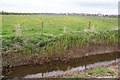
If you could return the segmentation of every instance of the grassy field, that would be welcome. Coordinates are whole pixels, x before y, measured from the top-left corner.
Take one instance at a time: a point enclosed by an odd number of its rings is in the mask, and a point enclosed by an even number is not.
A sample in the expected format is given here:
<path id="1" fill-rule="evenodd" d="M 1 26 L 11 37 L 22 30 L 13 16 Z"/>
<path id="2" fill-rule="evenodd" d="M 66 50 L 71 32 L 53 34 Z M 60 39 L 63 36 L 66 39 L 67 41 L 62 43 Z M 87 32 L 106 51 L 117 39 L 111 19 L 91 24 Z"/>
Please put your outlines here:
<path id="1" fill-rule="evenodd" d="M 3 41 L 2 39 L 3 52 L 6 53 L 39 53 L 43 55 L 43 54 L 47 55 L 44 53 L 50 53 L 49 55 L 53 54 L 54 53 L 61 53 L 61 51 L 63 51 L 67 49 L 71 49 L 74 46 L 80 46 L 84 43 L 89 42 L 95 40 L 94 42 L 98 40 L 104 40 L 110 42 L 117 42 L 118 40 L 118 32 L 116 31 L 111 31 L 112 29 L 116 29 L 118 21 L 117 18 L 102 17 L 84 16 L 62 16 L 44 15 L 3 15 L 2 18 L 2 33 Z M 93 28 L 94 32 L 90 32 L 87 31 L 89 26 L 89 22 L 91 22 L 90 27 Z M 79 31 L 83 33 L 72 33 L 69 31 Z M 66 27 L 66 31 L 64 34 L 64 27 Z M 99 34 L 95 33 L 96 32 L 100 33 Z M 43 22 L 43 27 L 42 25 Z"/>
<path id="2" fill-rule="evenodd" d="M 90 16 L 92 17 L 78 16 L 56 16 L 50 15 L 52 16 L 48 15 L 3 15 L 2 18 L 2 31 L 3 29 L 2 33 L 3 37 L 6 36 L 13 36 L 15 31 L 15 26 L 16 24 L 20 24 L 21 28 L 20 27 L 21 31 L 21 35 L 24 36 L 26 36 L 40 34 L 42 30 L 41 22 L 42 24 L 42 21 L 44 26 L 43 28 L 43 32 L 47 34 L 51 34 L 55 35 L 58 34 L 63 33 L 63 30 L 66 25 L 68 33 L 70 31 L 82 31 L 88 28 L 88 24 L 91 20 L 91 26 L 94 26 L 96 30 L 96 31 L 100 31 L 109 30 L 113 29 L 117 27 L 117 18 L 98 17 L 94 17 Z"/>

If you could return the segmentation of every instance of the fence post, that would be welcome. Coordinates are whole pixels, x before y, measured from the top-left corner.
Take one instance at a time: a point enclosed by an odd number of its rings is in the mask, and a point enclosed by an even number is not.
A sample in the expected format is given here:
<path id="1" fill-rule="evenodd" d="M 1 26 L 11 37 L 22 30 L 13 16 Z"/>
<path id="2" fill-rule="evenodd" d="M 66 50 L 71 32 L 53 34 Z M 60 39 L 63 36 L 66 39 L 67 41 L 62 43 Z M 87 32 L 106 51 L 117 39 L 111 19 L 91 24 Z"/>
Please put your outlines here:
<path id="1" fill-rule="evenodd" d="M 15 36 L 17 37 L 21 36 L 21 34 L 20 25 L 18 24 L 16 25 L 15 26 Z"/>
<path id="2" fill-rule="evenodd" d="M 66 32 L 67 28 L 65 25 L 64 30 L 64 34 Z"/>
<path id="3" fill-rule="evenodd" d="M 43 30 L 44 24 L 42 21 L 41 27 L 42 25 L 41 30 L 41 34 L 43 34 Z"/>
<path id="4" fill-rule="evenodd" d="M 91 32 L 97 32 L 95 30 L 95 26 L 93 25 L 91 29 Z"/>
<path id="5" fill-rule="evenodd" d="M 88 28 L 89 32 L 91 28 L 91 21 L 89 21 Z"/>

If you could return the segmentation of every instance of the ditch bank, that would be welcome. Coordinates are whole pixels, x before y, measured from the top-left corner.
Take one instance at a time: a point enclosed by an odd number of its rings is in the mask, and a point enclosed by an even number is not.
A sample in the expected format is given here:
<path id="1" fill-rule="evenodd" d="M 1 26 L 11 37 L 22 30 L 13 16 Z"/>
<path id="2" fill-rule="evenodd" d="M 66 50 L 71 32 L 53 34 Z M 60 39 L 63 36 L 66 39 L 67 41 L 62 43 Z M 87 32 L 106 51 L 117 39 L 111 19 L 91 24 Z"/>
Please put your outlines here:
<path id="1" fill-rule="evenodd" d="M 81 47 L 78 47 L 80 48 L 74 46 L 72 49 L 63 51 L 61 54 L 57 54 L 55 53 L 52 55 L 42 56 L 39 54 L 33 56 L 28 54 L 9 54 L 5 56 L 3 56 L 3 67 L 10 67 L 15 66 L 30 65 L 34 65 L 39 64 L 41 65 L 45 63 L 50 63 L 56 61 L 56 62 L 59 61 L 66 63 L 70 61 L 71 59 L 83 57 L 92 55 L 101 54 L 109 53 L 114 52 L 119 52 L 118 45 L 118 43 L 111 43 L 99 42 L 97 43 L 88 43 Z"/>

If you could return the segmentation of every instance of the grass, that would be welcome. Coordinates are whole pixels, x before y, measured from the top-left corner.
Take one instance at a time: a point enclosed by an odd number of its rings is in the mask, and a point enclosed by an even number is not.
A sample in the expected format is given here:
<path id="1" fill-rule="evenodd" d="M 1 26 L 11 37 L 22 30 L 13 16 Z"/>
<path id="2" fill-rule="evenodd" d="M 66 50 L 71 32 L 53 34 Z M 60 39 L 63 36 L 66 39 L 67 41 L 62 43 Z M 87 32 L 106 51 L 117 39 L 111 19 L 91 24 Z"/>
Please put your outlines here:
<path id="1" fill-rule="evenodd" d="M 72 49 L 72 47 L 76 47 L 74 46 L 80 47 L 84 44 L 90 42 L 94 42 L 94 43 L 100 40 L 101 40 L 114 43 L 114 42 L 118 42 L 118 32 L 116 31 L 111 31 L 109 30 L 117 28 L 117 19 L 110 19 L 102 17 L 94 17 L 76 16 L 59 16 L 37 15 L 3 15 L 2 18 L 2 37 L 3 37 L 2 41 L 2 45 L 3 49 L 2 52 L 5 53 L 14 53 L 30 54 L 35 55 L 33 54 L 38 54 L 42 56 L 50 56 L 54 54 L 60 54 L 64 51 L 68 49 Z M 85 29 L 88 29 L 88 24 L 90 20 L 92 22 L 91 26 L 95 26 L 95 31 L 99 33 L 89 32 L 84 32 Z M 83 32 L 83 34 L 77 33 L 72 33 L 69 31 L 78 31 Z M 68 32 L 64 33 L 64 27 L 66 26 L 67 27 L 67 31 Z M 19 30 L 16 30 L 16 27 L 15 25 L 19 25 L 17 27 Z M 61 32 L 65 34 L 62 36 L 60 36 Z M 42 27 L 42 21 L 43 23 L 43 30 Z M 105 32 L 105 33 L 102 32 L 106 31 Z M 16 35 L 17 33 L 17 37 Z"/>
<path id="2" fill-rule="evenodd" d="M 105 75 L 106 73 L 106 71 L 107 73 L 109 69 L 107 68 L 100 68 L 87 72 L 88 75 L 96 75 L 94 74 L 99 75 Z"/>
<path id="3" fill-rule="evenodd" d="M 110 73 L 108 72 L 112 70 L 108 67 L 101 67 L 99 68 L 98 68 L 86 71 L 87 72 L 81 72 L 78 74 L 73 76 L 65 77 L 66 79 L 69 78 L 82 78 L 82 79 L 87 77 L 85 76 L 91 76 L 95 77 L 95 75 L 100 76 L 116 76 L 118 75 L 114 72 Z"/>
<path id="4" fill-rule="evenodd" d="M 21 28 L 22 36 L 33 36 L 37 34 L 40 34 L 42 29 L 42 21 L 44 25 L 43 31 L 44 30 L 43 32 L 47 34 L 51 34 L 56 35 L 64 32 L 63 31 L 63 30 L 66 25 L 67 28 L 68 33 L 70 31 L 75 31 L 73 30 L 79 31 L 83 31 L 83 30 L 88 28 L 88 24 L 90 20 L 92 23 L 92 27 L 93 25 L 95 26 L 97 31 L 111 30 L 112 29 L 117 27 L 117 18 L 116 20 L 114 19 L 110 19 L 110 20 L 105 18 L 97 17 L 92 17 L 76 16 L 57 16 L 41 15 L 3 15 L 2 18 L 2 29 L 3 27 L 2 35 L 5 36 L 13 36 L 15 31 L 15 26 L 13 25 L 20 24 Z"/>
<path id="5" fill-rule="evenodd" d="M 76 75 L 71 77 L 65 77 L 68 78 L 82 78 L 80 79 L 84 78 L 84 77 L 80 75 Z"/>
<path id="6" fill-rule="evenodd" d="M 42 55 L 43 55 L 47 53 L 47 55 L 52 55 L 54 53 L 58 54 L 67 49 L 72 49 L 72 47 L 77 46 L 75 47 L 80 47 L 85 43 L 94 42 L 94 43 L 98 41 L 99 40 L 103 40 L 110 43 L 111 42 L 118 42 L 118 36 L 119 36 L 117 31 L 110 31 L 112 32 L 107 32 L 103 34 L 101 33 L 102 34 L 90 33 L 86 33 L 83 35 L 81 35 L 77 33 L 68 33 L 63 36 L 58 37 L 54 38 L 49 36 L 43 35 L 41 36 L 43 37 L 37 36 L 36 35 L 35 39 L 33 38 L 25 39 L 22 37 L 11 37 L 3 38 L 3 51 L 7 51 L 10 50 L 15 51 L 13 50 L 18 50 L 17 53 L 32 53 L 30 54 L 35 53 L 33 54 L 38 53 Z"/>

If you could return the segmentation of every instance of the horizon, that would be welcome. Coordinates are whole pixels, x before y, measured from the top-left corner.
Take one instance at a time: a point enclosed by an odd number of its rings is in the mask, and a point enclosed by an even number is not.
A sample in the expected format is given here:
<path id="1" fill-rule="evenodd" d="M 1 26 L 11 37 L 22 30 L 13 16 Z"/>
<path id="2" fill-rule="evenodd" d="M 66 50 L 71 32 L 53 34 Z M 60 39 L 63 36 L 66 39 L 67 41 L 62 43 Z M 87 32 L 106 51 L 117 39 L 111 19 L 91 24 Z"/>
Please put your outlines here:
<path id="1" fill-rule="evenodd" d="M 108 14 L 96 13 L 53 13 L 45 12 L 47 13 L 42 12 L 42 13 L 31 12 L 30 14 L 85 14 L 98 15 L 96 14 L 105 15 L 114 15 L 112 16 L 116 15 L 115 16 L 119 14 Z M 4 11 L 0 11 L 2 14 L 2 12 L 9 13 L 19 13 L 23 14 L 21 13 L 25 14 L 29 13 L 28 14 L 30 13 L 27 12 L 23 12 L 25 13 L 21 12 L 10 12 Z"/>
<path id="2" fill-rule="evenodd" d="M 14 0 L 1 0 L 1 2 L 0 9 L 5 12 L 9 12 L 22 13 L 80 13 L 97 14 L 101 13 L 99 14 L 110 15 L 117 15 L 118 13 L 118 4 L 119 0 L 92 0 L 86 1 L 88 0 L 43 0 L 45 1 L 41 0 L 16 0 L 18 1 Z"/>

